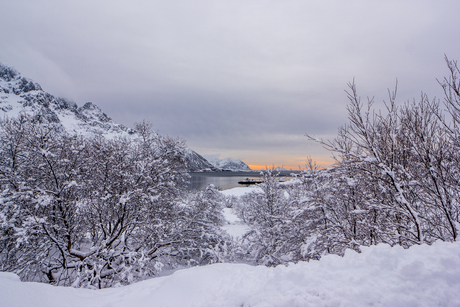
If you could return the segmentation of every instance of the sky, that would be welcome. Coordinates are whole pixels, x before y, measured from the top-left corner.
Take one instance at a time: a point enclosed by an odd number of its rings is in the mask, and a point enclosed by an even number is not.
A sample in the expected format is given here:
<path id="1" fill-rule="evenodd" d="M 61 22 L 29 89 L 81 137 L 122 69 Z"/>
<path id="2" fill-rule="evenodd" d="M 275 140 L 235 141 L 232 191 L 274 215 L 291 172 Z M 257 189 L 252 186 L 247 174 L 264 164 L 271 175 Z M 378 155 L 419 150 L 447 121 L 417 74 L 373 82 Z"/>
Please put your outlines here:
<path id="1" fill-rule="evenodd" d="M 388 96 L 387 89 L 393 89 L 398 79 L 398 99 L 400 103 L 420 97 L 422 90 L 430 97 L 442 99 L 442 90 L 437 81 L 447 75 L 444 54 L 453 60 L 460 59 L 460 1 L 369 1 L 274 1 L 226 1 L 78 0 L 0 0 L 2 27 L 0 34 L 0 62 L 13 67 L 42 86 L 49 93 L 72 100 L 79 105 L 91 100 L 117 122 L 132 127 L 135 122 L 148 121 L 161 134 L 184 139 L 189 147 L 208 158 L 239 158 L 255 169 L 274 166 L 297 169 L 304 166 L 309 156 L 321 166 L 329 166 L 333 161 L 330 153 L 318 144 L 307 139 L 305 134 L 324 139 L 334 139 L 339 127 L 347 123 L 347 83 L 354 79 L 361 97 L 374 97 L 378 108 Z"/>

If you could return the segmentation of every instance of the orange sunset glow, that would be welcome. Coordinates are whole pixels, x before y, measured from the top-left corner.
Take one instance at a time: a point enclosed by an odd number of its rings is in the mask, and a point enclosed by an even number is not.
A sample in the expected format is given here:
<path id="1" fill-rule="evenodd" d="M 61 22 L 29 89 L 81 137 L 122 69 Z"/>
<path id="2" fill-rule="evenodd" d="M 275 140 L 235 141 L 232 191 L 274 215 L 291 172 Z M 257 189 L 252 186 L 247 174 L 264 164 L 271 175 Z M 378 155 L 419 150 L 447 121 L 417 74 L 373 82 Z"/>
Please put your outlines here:
<path id="1" fill-rule="evenodd" d="M 288 170 L 292 169 L 293 170 L 305 169 L 309 157 L 302 157 L 300 158 L 295 158 L 287 160 L 287 164 L 273 163 L 262 164 L 259 162 L 252 163 L 248 160 L 247 165 L 253 170 L 260 170 L 270 168 L 282 167 Z M 334 162 L 333 158 L 327 157 L 312 157 L 313 162 L 320 168 L 327 168 L 332 166 Z"/>

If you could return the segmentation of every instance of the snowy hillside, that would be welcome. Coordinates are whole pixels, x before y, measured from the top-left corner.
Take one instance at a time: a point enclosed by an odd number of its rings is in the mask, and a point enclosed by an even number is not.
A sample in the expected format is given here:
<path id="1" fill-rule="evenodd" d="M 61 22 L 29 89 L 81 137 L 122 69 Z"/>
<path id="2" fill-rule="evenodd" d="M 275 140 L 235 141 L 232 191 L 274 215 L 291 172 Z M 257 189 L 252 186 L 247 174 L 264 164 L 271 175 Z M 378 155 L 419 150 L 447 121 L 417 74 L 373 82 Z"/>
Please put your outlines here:
<path id="1" fill-rule="evenodd" d="M 11 273 L 0 273 L 0 306 L 19 307 L 56 307 L 66 306 L 83 307 L 110 306 L 114 307 L 129 306 L 252 306 L 335 306 L 339 307 L 354 306 L 405 306 L 421 307 L 442 306 L 460 306 L 460 243 L 447 243 L 438 241 L 431 246 L 426 245 L 414 246 L 406 250 L 398 246 L 392 247 L 383 244 L 376 246 L 362 248 L 361 254 L 348 250 L 343 258 L 335 255 L 324 256 L 320 261 L 305 262 L 272 268 L 242 264 L 216 264 L 177 271 L 169 276 L 156 278 L 136 283 L 125 287 L 100 290 L 93 290 L 56 287 L 45 284 L 20 282 L 17 276 Z"/>
<path id="2" fill-rule="evenodd" d="M 131 129 L 119 124 L 117 124 L 98 107 L 90 102 L 87 102 L 84 106 L 80 107 L 75 103 L 65 99 L 56 97 L 42 90 L 41 86 L 31 80 L 24 77 L 17 71 L 0 63 L 0 109 L 5 114 L 1 117 L 16 117 L 22 112 L 32 115 L 38 118 L 42 118 L 50 122 L 61 123 L 67 132 L 84 134 L 88 133 L 112 135 L 134 133 Z"/>
<path id="3" fill-rule="evenodd" d="M 56 97 L 44 91 L 40 85 L 27 78 L 24 77 L 17 71 L 0 63 L 0 112 L 1 118 L 8 117 L 16 117 L 22 112 L 29 114 L 47 121 L 61 124 L 68 133 L 88 134 L 103 134 L 107 137 L 112 137 L 133 134 L 134 130 L 116 123 L 97 106 L 90 102 L 85 103 L 82 107 L 78 107 L 76 103 L 62 98 Z M 215 169 L 209 162 L 200 155 L 187 147 L 186 152 L 186 159 L 190 171 L 207 170 Z"/>
<path id="4" fill-rule="evenodd" d="M 217 169 L 209 162 L 203 157 L 194 151 L 190 149 L 187 149 L 186 152 L 187 168 L 191 171 L 216 171 Z"/>
<path id="5" fill-rule="evenodd" d="M 216 158 L 209 161 L 213 166 L 219 169 L 225 170 L 236 171 L 251 171 L 251 170 L 247 164 L 240 160 L 232 159 L 228 158 L 224 159 L 220 159 Z"/>

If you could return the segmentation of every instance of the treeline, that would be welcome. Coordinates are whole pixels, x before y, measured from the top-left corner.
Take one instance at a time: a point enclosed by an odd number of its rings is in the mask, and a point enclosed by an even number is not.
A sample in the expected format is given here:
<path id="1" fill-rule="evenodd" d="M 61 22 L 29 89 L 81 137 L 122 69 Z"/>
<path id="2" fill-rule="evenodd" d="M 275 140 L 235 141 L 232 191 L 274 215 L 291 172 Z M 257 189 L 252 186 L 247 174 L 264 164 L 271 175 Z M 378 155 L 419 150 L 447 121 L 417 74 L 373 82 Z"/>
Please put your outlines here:
<path id="1" fill-rule="evenodd" d="M 458 239 L 459 223 L 460 161 L 460 83 L 457 62 L 446 60 L 451 75 L 440 82 L 446 95 L 442 104 L 422 94 L 420 100 L 397 105 L 395 101 L 396 93 L 391 93 L 384 110 L 376 110 L 373 106 L 373 101 L 361 102 L 354 83 L 349 83 L 348 104 L 349 123 L 339 129 L 337 139 L 330 141 L 317 140 L 333 153 L 337 159 L 334 168 L 329 170 L 319 170 L 310 161 L 308 169 L 299 179 L 298 184 L 282 188 L 274 178 L 273 171 L 265 171 L 265 183 L 262 187 L 263 193 L 249 194 L 238 206 L 241 217 L 252 226 L 252 231 L 242 240 L 255 262 L 271 265 L 301 260 L 318 259 L 325 253 L 343 254 L 346 248 L 358 249 L 362 246 L 384 243 L 409 247 L 415 244 L 430 244 L 436 240 L 454 241 Z"/>
<path id="2" fill-rule="evenodd" d="M 0 270 L 15 272 L 25 281 L 42 281 L 57 285 L 94 288 L 101 288 L 127 284 L 156 275 L 165 265 L 171 268 L 194 264 L 210 263 L 218 260 L 217 250 L 225 245 L 220 228 L 223 219 L 218 195 L 213 189 L 196 193 L 187 193 L 185 188 L 188 178 L 185 162 L 184 146 L 180 141 L 158 135 L 145 124 L 137 124 L 135 136 L 107 139 L 100 136 L 87 137 L 67 135 L 58 124 L 40 122 L 40 118 L 23 115 L 16 119 L 7 119 L 0 124 Z"/>

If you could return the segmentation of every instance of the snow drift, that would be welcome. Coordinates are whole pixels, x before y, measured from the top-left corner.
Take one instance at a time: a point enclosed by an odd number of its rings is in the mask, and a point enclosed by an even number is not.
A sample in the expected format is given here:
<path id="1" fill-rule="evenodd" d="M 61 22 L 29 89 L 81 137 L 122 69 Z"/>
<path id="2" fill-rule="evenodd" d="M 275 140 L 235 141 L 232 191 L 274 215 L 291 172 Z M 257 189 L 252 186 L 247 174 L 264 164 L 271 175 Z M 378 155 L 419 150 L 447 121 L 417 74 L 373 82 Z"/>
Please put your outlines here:
<path id="1" fill-rule="evenodd" d="M 151 279 L 124 287 L 99 290 L 94 290 L 54 287 L 46 284 L 20 282 L 17 276 L 11 273 L 0 273 L 0 306 L 18 307 L 23 306 L 51 307 L 72 306 L 76 307 L 107 306 L 117 307 L 128 306 L 322 306 L 460 306 L 460 243 L 435 242 L 432 246 L 425 245 L 414 246 L 406 250 L 398 246 L 381 245 L 362 248 L 361 254 L 348 250 L 343 258 L 335 255 L 324 256 L 320 261 L 303 262 L 274 268 L 241 264 L 218 264 L 181 270 L 169 276 Z"/>

